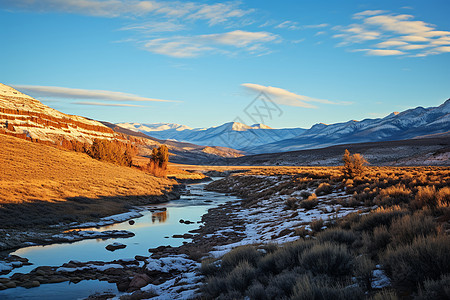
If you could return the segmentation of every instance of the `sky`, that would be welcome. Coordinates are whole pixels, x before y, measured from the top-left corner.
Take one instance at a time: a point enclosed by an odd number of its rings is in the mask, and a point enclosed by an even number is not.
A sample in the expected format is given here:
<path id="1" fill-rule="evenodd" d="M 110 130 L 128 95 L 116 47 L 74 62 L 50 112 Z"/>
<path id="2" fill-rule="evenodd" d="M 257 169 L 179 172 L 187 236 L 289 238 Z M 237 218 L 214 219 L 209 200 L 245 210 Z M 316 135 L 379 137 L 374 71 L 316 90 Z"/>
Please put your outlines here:
<path id="1" fill-rule="evenodd" d="M 402 111 L 408 108 L 438 106 L 450 97 L 450 0 L 307 1 L 303 0 L 266 1 L 259 0 L 239 1 L 40 0 L 0 0 L 0 80 L 60 111 L 109 122 L 176 123 L 194 127 L 210 127 L 236 120 L 246 124 L 263 123 L 274 128 L 299 127 L 308 128 L 317 123 L 333 123 L 383 117 L 394 111 Z"/>

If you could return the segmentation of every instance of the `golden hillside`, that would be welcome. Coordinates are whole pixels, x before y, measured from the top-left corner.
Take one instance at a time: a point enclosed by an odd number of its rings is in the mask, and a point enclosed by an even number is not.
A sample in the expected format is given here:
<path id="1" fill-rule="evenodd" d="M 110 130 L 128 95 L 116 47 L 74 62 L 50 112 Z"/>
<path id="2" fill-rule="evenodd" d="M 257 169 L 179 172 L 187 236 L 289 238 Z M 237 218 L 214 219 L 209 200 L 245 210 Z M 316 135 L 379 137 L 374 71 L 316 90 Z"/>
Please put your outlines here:
<path id="1" fill-rule="evenodd" d="M 0 220 L 8 216 L 15 215 L 19 212 L 31 213 L 32 208 L 39 206 L 40 212 L 71 214 L 75 214 L 82 217 L 101 216 L 125 211 L 125 206 L 148 203 L 161 200 L 155 198 L 162 195 L 165 191 L 169 191 L 174 181 L 167 179 L 157 178 L 138 170 L 119 166 L 95 160 L 85 154 L 61 150 L 56 148 L 0 134 Z M 16 208 L 21 205 L 21 209 Z"/>

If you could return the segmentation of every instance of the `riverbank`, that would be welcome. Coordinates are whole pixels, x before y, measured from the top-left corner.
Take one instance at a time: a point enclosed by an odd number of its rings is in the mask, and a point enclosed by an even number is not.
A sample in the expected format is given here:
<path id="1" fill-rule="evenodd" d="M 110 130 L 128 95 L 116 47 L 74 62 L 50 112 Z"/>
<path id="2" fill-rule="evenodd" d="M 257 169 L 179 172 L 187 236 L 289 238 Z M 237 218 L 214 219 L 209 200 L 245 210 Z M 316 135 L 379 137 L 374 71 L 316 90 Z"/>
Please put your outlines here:
<path id="1" fill-rule="evenodd" d="M 154 249 L 145 248 L 146 255 L 139 250 L 133 251 L 136 242 L 134 238 L 126 239 L 121 239 L 121 243 L 125 244 L 127 252 L 123 250 L 117 250 L 117 254 L 124 259 L 108 260 L 111 255 L 106 255 L 108 251 L 99 249 L 97 257 L 102 258 L 102 262 L 98 260 L 91 261 L 80 259 L 67 259 L 65 264 L 50 266 L 30 266 L 25 273 L 18 269 L 14 270 L 15 275 L 0 277 L 0 289 L 16 287 L 30 287 L 39 285 L 57 282 L 67 282 L 83 284 L 88 280 L 106 281 L 115 284 L 119 291 L 139 292 L 135 285 L 136 281 L 162 285 L 159 289 L 174 289 L 180 285 L 179 281 L 186 277 L 186 271 L 191 270 L 192 276 L 198 272 L 200 259 L 204 255 L 195 250 L 196 244 L 190 242 L 196 230 L 188 232 L 189 228 L 197 228 L 199 223 L 206 221 L 200 218 L 206 211 L 200 214 L 197 219 L 189 214 L 190 210 L 226 202 L 222 199 L 232 199 L 219 194 L 207 192 L 203 196 L 199 185 L 195 185 L 182 192 L 182 199 L 157 206 L 144 207 L 142 211 L 136 211 L 137 214 L 143 213 L 144 217 L 134 216 L 132 223 L 126 222 L 110 227 L 106 226 L 105 229 L 112 229 L 116 228 L 129 230 L 139 236 L 144 231 L 149 231 L 144 228 L 145 222 L 153 223 L 152 218 L 160 218 L 161 225 L 154 226 L 156 230 L 168 222 L 166 218 L 170 216 L 171 223 L 177 223 L 173 237 L 168 239 L 161 239 L 169 242 L 177 239 L 181 245 L 184 239 L 186 244 L 179 247 L 161 247 Z M 96 224 L 86 223 L 81 227 L 87 227 L 100 224 L 105 225 L 110 223 L 102 221 Z M 143 246 L 153 244 L 145 237 L 138 242 L 143 242 Z M 153 239 L 158 238 L 150 232 L 146 234 Z M 174 213 L 173 208 L 179 206 L 179 213 Z M 70 249 L 70 244 L 66 244 L 65 249 Z M 5 295 L 14 295 L 12 290 Z M 90 231 L 79 231 L 85 235 Z M 126 220 L 119 215 L 117 219 Z M 81 247 L 89 252 L 85 245 Z M 196 261 L 191 258 L 197 255 Z M 167 283 L 172 282 L 172 287 Z M 25 254 L 30 252 L 24 250 Z M 130 253 L 135 253 L 130 257 Z"/>

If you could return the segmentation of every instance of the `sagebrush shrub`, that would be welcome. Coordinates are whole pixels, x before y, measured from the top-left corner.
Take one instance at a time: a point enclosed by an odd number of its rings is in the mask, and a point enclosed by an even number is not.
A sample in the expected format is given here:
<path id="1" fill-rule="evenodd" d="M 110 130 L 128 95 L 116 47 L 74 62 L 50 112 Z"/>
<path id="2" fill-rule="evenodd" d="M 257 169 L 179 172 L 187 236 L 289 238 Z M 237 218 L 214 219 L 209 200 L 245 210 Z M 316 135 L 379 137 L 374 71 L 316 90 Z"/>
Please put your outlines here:
<path id="1" fill-rule="evenodd" d="M 376 227 L 383 225 L 390 226 L 391 222 L 396 218 L 403 215 L 407 214 L 407 210 L 403 210 L 398 207 L 393 207 L 390 209 L 378 209 L 366 215 L 361 216 L 360 220 L 353 224 L 352 228 L 359 231 L 372 231 Z"/>
<path id="2" fill-rule="evenodd" d="M 221 264 L 221 269 L 229 270 L 235 267 L 241 263 L 246 262 L 254 266 L 255 267 L 261 256 L 261 253 L 257 251 L 256 247 L 249 245 L 241 246 L 234 249 L 229 252 L 223 256 Z"/>
<path id="3" fill-rule="evenodd" d="M 352 268 L 352 256 L 345 245 L 326 242 L 315 245 L 303 254 L 300 262 L 305 269 L 310 271 L 314 274 L 325 274 L 329 276 L 341 276 L 350 275 Z"/>
<path id="4" fill-rule="evenodd" d="M 430 279 L 434 280 L 439 279 L 441 275 L 450 273 L 450 236 L 443 235 L 439 235 L 434 237 L 418 237 L 413 243 L 400 246 L 396 248 L 388 248 L 382 260 L 385 267 L 393 283 L 397 286 L 405 286 L 413 289 L 417 288 L 417 284 L 422 284 L 426 279 Z"/>
<path id="5" fill-rule="evenodd" d="M 290 209 L 292 210 L 297 208 L 297 198 L 293 197 L 288 197 L 290 198 L 286 199 L 285 203 L 286 209 Z"/>
<path id="6" fill-rule="evenodd" d="M 431 299 L 450 299 L 450 274 L 443 274 L 439 279 L 433 280 L 426 280 L 423 285 L 419 290 L 418 294 L 415 298 L 420 300 Z"/>
<path id="7" fill-rule="evenodd" d="M 324 231 L 320 233 L 316 236 L 319 241 L 324 242 L 333 242 L 345 244 L 349 246 L 350 246 L 354 243 L 357 238 L 357 235 L 353 231 L 341 229 L 339 228 L 332 228 Z"/>
<path id="8" fill-rule="evenodd" d="M 323 226 L 324 226 L 324 222 L 323 219 L 320 218 L 315 220 L 310 223 L 310 228 L 315 232 L 319 232 L 321 231 Z"/>
<path id="9" fill-rule="evenodd" d="M 377 254 L 385 250 L 390 243 L 392 239 L 391 235 L 385 225 L 380 225 L 382 226 L 375 227 L 372 234 L 369 232 L 363 232 L 363 243 L 366 251 L 372 256 L 377 256 Z"/>
<path id="10" fill-rule="evenodd" d="M 317 299 L 324 300 L 328 299 L 339 300 L 357 300 L 362 299 L 364 295 L 360 288 L 356 287 L 345 287 L 339 284 L 333 284 L 321 279 L 315 278 L 310 275 L 305 274 L 299 277 L 293 290 L 293 293 L 290 299 L 295 300 L 304 300 Z"/>
<path id="11" fill-rule="evenodd" d="M 435 208 L 437 205 L 437 197 L 436 190 L 434 186 L 423 186 L 425 187 L 419 186 L 413 202 L 412 203 L 413 208 L 419 209 L 424 207 Z"/>
<path id="12" fill-rule="evenodd" d="M 358 281 L 360 285 L 361 286 L 365 288 L 366 290 L 370 290 L 371 289 L 371 285 L 372 279 L 373 278 L 372 273 L 375 267 L 375 264 L 369 257 L 361 255 L 361 256 L 356 257 L 354 264 L 354 275 Z"/>
<path id="13" fill-rule="evenodd" d="M 371 297 L 368 299 L 373 300 L 397 300 L 400 298 L 396 295 L 395 291 L 388 289 L 383 289 L 375 294 Z"/>
<path id="14" fill-rule="evenodd" d="M 406 188 L 404 184 L 398 184 L 400 185 L 391 186 L 385 189 L 382 189 L 379 194 L 375 199 L 375 203 L 381 206 L 389 206 L 396 205 L 402 203 L 408 203 L 412 198 L 412 193 L 410 189 Z"/>
<path id="15" fill-rule="evenodd" d="M 398 218 L 393 221 L 390 227 L 390 233 L 392 237 L 392 242 L 394 245 L 398 245 L 410 243 L 418 236 L 425 236 L 436 233 L 436 227 L 437 225 L 431 216 L 424 215 L 423 213 L 416 213 L 412 215 L 407 215 Z"/>
<path id="16" fill-rule="evenodd" d="M 437 192 L 436 197 L 438 207 L 449 207 L 450 205 L 450 187 L 443 187 Z"/>
<path id="17" fill-rule="evenodd" d="M 257 274 L 255 268 L 246 261 L 242 261 L 230 272 L 226 278 L 226 282 L 227 290 L 230 291 L 234 290 L 244 292 L 250 284 L 255 278 Z"/>
<path id="18" fill-rule="evenodd" d="M 318 205 L 318 200 L 316 194 L 312 194 L 306 199 L 301 201 L 300 203 L 300 207 L 308 210 L 313 208 Z"/>
<path id="19" fill-rule="evenodd" d="M 333 189 L 333 187 L 329 184 L 325 182 L 322 182 L 315 191 L 315 194 L 319 196 L 326 195 L 332 193 Z"/>

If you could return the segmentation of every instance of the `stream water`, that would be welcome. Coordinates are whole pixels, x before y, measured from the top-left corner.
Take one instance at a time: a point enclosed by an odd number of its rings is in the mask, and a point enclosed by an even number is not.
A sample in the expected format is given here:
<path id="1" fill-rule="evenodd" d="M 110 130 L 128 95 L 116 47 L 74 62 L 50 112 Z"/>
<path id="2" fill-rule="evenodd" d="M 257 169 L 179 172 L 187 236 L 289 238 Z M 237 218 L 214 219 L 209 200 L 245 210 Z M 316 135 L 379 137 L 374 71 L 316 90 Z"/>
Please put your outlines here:
<path id="1" fill-rule="evenodd" d="M 43 246 L 33 246 L 20 249 L 12 253 L 19 256 L 28 258 L 32 265 L 15 269 L 6 276 L 10 276 L 16 272 L 27 273 L 39 266 L 59 266 L 71 260 L 84 261 L 110 261 L 118 259 L 127 259 L 132 258 L 136 255 L 149 256 L 148 249 L 169 245 L 174 247 L 182 245 L 183 241 L 191 241 L 187 239 L 173 238 L 174 234 L 184 234 L 191 230 L 199 228 L 201 217 L 211 208 L 231 200 L 236 200 L 235 197 L 204 190 L 205 183 L 187 185 L 190 194 L 182 195 L 180 199 L 161 204 L 152 205 L 148 208 L 158 208 L 166 211 L 155 211 L 145 210 L 141 212 L 144 216 L 134 219 L 135 224 L 130 225 L 128 221 L 98 228 L 89 228 L 89 230 L 127 230 L 135 233 L 135 237 L 125 238 L 84 240 L 72 243 L 54 244 Z M 30 289 L 16 288 L 0 291 L 0 299 L 82 299 L 96 292 L 111 291 L 118 294 L 115 284 L 92 280 L 90 281 L 82 281 L 76 284 L 65 282 L 54 284 L 44 284 L 39 287 Z M 104 248 L 114 242 L 126 244 L 126 248 L 110 252 Z M 184 224 L 179 222 L 180 219 L 192 221 L 192 224 Z"/>

